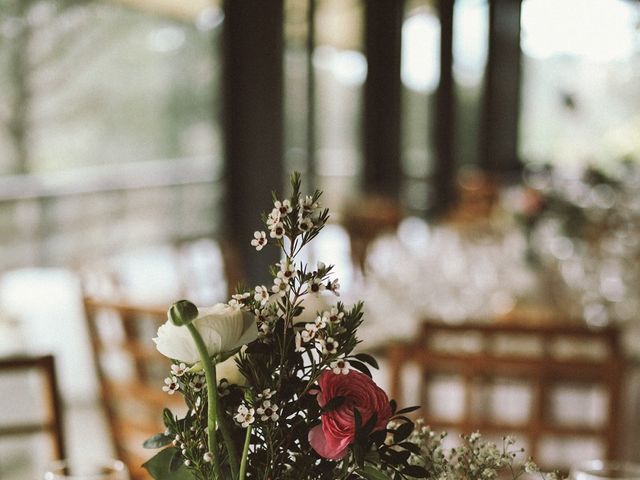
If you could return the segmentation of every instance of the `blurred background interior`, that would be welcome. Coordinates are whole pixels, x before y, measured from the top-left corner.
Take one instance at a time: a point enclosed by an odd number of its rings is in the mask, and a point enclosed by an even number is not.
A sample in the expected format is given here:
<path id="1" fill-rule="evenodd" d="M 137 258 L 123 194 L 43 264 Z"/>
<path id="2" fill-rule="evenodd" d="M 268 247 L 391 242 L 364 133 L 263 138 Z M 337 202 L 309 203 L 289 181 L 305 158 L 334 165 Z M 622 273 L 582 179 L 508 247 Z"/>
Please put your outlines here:
<path id="1" fill-rule="evenodd" d="M 141 440 L 159 430 L 159 412 L 171 399 L 160 390 L 165 369 L 150 340 L 172 301 L 185 297 L 201 305 L 226 300 L 240 279 L 252 286 L 266 282 L 266 265 L 277 260 L 267 249 L 257 255 L 249 243 L 262 211 L 269 211 L 270 190 L 285 191 L 290 171 L 302 171 L 307 188 L 320 187 L 333 219 L 305 257 L 336 264 L 345 303 L 366 300 L 365 348 L 382 359 L 375 378 L 406 405 L 420 403 L 429 424 L 449 430 L 452 445 L 458 433 L 479 429 L 488 436 L 513 433 L 544 467 L 565 467 L 584 458 L 640 459 L 640 2 L 627 0 L 0 0 L 0 479 L 37 478 L 49 456 L 121 457 L 129 462 L 137 479 Z M 336 300 L 322 297 L 318 309 Z"/>

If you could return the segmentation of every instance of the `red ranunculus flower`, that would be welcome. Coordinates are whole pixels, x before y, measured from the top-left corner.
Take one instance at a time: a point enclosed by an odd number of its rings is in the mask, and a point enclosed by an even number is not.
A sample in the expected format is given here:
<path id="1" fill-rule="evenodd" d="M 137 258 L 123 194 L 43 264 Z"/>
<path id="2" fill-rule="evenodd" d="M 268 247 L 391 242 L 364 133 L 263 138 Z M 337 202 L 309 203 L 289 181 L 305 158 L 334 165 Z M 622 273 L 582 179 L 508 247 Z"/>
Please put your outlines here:
<path id="1" fill-rule="evenodd" d="M 336 409 L 322 414 L 322 423 L 309 431 L 309 443 L 319 455 L 330 460 L 338 460 L 344 457 L 355 436 L 355 427 L 354 408 L 360 412 L 363 426 L 374 413 L 378 416 L 373 431 L 385 428 L 391 416 L 391 410 L 387 394 L 379 387 L 365 374 L 352 370 L 347 375 L 335 374 L 329 369 L 321 374 L 318 381 L 320 390 L 317 397 L 319 405 L 323 407 L 334 398 L 338 396 L 344 397 L 342 404 Z"/>

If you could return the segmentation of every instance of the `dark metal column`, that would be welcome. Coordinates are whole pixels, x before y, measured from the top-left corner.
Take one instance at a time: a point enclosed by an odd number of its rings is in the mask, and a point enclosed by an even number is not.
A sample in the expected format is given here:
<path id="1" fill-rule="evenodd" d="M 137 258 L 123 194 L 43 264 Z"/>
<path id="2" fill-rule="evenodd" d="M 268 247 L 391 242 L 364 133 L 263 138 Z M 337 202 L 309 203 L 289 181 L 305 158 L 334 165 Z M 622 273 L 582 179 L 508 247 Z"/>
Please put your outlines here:
<path id="1" fill-rule="evenodd" d="M 364 186 L 366 191 L 388 195 L 398 199 L 401 180 L 401 166 L 400 162 L 401 148 L 400 120 L 401 116 L 401 82 L 400 78 L 401 56 L 401 34 L 404 0 L 365 0 L 365 46 L 368 65 L 368 71 L 364 96 Z"/>
<path id="2" fill-rule="evenodd" d="M 254 231 L 263 229 L 260 224 L 260 213 L 270 210 L 271 190 L 283 192 L 283 0 L 225 0 L 224 5 L 224 113 L 223 118 L 225 138 L 226 220 L 225 225 L 229 240 L 237 251 L 240 265 L 245 280 L 251 285 L 263 283 L 268 273 L 267 266 L 278 259 L 276 250 L 268 247 L 258 253 L 249 245 Z"/>
<path id="3" fill-rule="evenodd" d="M 433 203 L 433 209 L 435 213 L 444 212 L 453 201 L 455 194 L 455 184 L 456 168 L 453 151 L 454 133 L 454 105 L 455 99 L 452 68 L 453 64 L 453 8 L 454 0 L 437 0 L 437 7 L 441 24 L 440 65 L 440 81 L 436 94 L 436 113 L 433 131 L 435 137 L 433 142 L 436 154 L 433 179 L 433 184 L 435 196 Z"/>
<path id="4" fill-rule="evenodd" d="M 316 42 L 316 30 L 315 26 L 316 18 L 316 0 L 308 0 L 307 21 L 306 58 L 307 80 L 307 127 L 306 131 L 307 149 L 307 176 L 306 182 L 308 191 L 313 191 L 316 187 L 316 81 L 315 70 L 313 64 L 313 58 Z"/>
<path id="5" fill-rule="evenodd" d="M 504 176 L 515 175 L 521 168 L 517 150 L 519 111 L 519 100 L 521 69 L 520 28 L 521 2 L 517 0 L 490 0 L 490 6 L 488 62 L 486 76 L 480 162 L 483 169 L 489 173 Z"/>

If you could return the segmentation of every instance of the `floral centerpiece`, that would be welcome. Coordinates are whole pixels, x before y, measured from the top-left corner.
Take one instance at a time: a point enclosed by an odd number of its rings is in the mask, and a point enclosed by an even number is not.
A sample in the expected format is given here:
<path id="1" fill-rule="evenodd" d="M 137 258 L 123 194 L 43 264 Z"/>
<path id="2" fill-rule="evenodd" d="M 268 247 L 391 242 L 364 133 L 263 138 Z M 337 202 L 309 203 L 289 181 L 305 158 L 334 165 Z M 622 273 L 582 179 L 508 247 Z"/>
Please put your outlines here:
<path id="1" fill-rule="evenodd" d="M 353 353 L 359 342 L 356 335 L 363 318 L 363 303 L 349 307 L 338 301 L 325 311 L 305 312 L 305 299 L 328 291 L 338 297 L 340 285 L 331 265 L 309 266 L 297 260 L 301 250 L 315 238 L 329 219 L 329 211 L 320 208 L 321 191 L 302 196 L 300 174 L 292 175 L 292 196 L 283 200 L 274 194 L 272 211 L 262 218 L 267 231 L 257 231 L 250 243 L 259 251 L 273 244 L 281 253 L 281 261 L 271 267 L 269 284 L 239 290 L 228 303 L 202 309 L 185 300 L 175 303 L 168 312 L 168 321 L 159 328 L 155 342 L 158 350 L 174 362 L 163 389 L 170 395 L 182 394 L 188 411 L 183 417 L 164 409 L 165 431 L 149 439 L 144 446 L 163 449 L 144 465 L 154 478 L 165 480 L 200 479 L 366 479 L 373 480 L 418 478 L 485 479 L 496 478 L 500 470 L 511 471 L 514 478 L 526 471 L 538 471 L 532 462 L 514 468 L 514 441 L 506 439 L 502 447 L 482 441 L 478 433 L 463 437 L 462 446 L 445 455 L 441 436 L 407 416 L 418 407 L 400 409 L 372 379 L 369 368 L 378 368 L 374 358 L 364 353 Z"/>

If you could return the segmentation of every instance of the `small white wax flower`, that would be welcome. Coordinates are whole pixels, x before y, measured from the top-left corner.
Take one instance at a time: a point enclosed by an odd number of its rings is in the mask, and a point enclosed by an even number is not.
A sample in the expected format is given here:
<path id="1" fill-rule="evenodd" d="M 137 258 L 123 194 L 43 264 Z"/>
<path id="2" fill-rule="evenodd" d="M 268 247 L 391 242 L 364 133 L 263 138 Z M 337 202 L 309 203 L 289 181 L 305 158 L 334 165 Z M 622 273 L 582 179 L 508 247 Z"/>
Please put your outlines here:
<path id="1" fill-rule="evenodd" d="M 307 288 L 307 292 L 310 293 L 317 295 L 323 291 L 325 290 L 325 286 L 321 281 L 319 278 L 314 278 L 308 282 Z"/>
<path id="2" fill-rule="evenodd" d="M 270 294 L 266 286 L 256 286 L 255 289 L 254 299 L 264 305 L 268 302 Z"/>
<path id="3" fill-rule="evenodd" d="M 336 324 L 341 322 L 344 317 L 344 312 L 340 312 L 336 307 L 332 307 L 329 312 L 324 312 L 328 314 L 328 319 L 331 323 Z"/>
<path id="4" fill-rule="evenodd" d="M 179 391 L 179 384 L 177 378 L 174 376 L 170 377 L 168 377 L 163 380 L 165 384 L 162 388 L 163 391 L 171 395 L 173 395 L 178 389 Z"/>
<path id="5" fill-rule="evenodd" d="M 206 452 L 203 456 L 203 458 L 204 462 L 209 463 L 211 463 L 213 460 L 213 454 L 210 452 Z"/>
<path id="6" fill-rule="evenodd" d="M 285 215 L 291 212 L 292 208 L 290 200 L 286 199 L 282 201 L 275 201 L 274 204 L 275 209 L 277 209 L 281 216 Z"/>
<path id="7" fill-rule="evenodd" d="M 171 367 L 171 371 L 173 375 L 177 377 L 181 377 L 187 370 L 187 367 L 185 363 L 182 362 L 178 364 L 173 364 Z"/>
<path id="8" fill-rule="evenodd" d="M 282 280 L 288 281 L 296 276 L 295 265 L 287 261 L 283 261 L 277 264 L 280 268 L 280 270 L 277 274 L 278 277 L 284 279 Z"/>
<path id="9" fill-rule="evenodd" d="M 198 315 L 192 324 L 201 335 L 210 356 L 216 355 L 231 351 L 255 340 L 258 334 L 255 318 L 253 314 L 239 309 L 235 309 L 225 304 L 220 303 L 210 307 L 198 309 Z M 190 365 L 200 361 L 198 351 L 188 328 L 175 325 L 169 320 L 158 329 L 157 337 L 153 339 L 159 352 L 172 359 Z"/>
<path id="10" fill-rule="evenodd" d="M 202 376 L 197 375 L 189 383 L 190 388 L 195 392 L 199 392 L 200 391 L 204 388 L 205 384 L 205 378 Z"/>
<path id="11" fill-rule="evenodd" d="M 232 299 L 236 300 L 239 303 L 244 304 L 250 296 L 250 292 L 245 292 L 243 293 L 239 293 L 232 295 Z"/>
<path id="12" fill-rule="evenodd" d="M 284 224 L 281 222 L 277 222 L 277 223 L 271 226 L 270 229 L 270 237 L 276 239 L 281 239 L 284 235 L 285 231 L 284 228 Z"/>
<path id="13" fill-rule="evenodd" d="M 272 287 L 272 292 L 280 294 L 282 296 L 287 292 L 290 290 L 290 286 L 288 282 L 279 277 L 274 278 L 274 283 Z"/>
<path id="14" fill-rule="evenodd" d="M 326 339 L 318 339 L 321 346 L 323 354 L 328 355 L 334 354 L 337 350 L 339 344 L 336 340 L 331 337 L 327 337 Z"/>
<path id="15" fill-rule="evenodd" d="M 350 364 L 347 360 L 340 359 L 336 361 L 331 363 L 330 366 L 334 374 L 343 374 L 345 375 L 349 373 L 350 369 Z"/>
<path id="16" fill-rule="evenodd" d="M 334 279 L 333 281 L 328 282 L 327 287 L 328 290 L 332 292 L 337 296 L 340 296 L 340 284 L 338 279 Z"/>
<path id="17" fill-rule="evenodd" d="M 255 232 L 254 233 L 254 239 L 251 240 L 251 245 L 256 248 L 257 251 L 260 251 L 267 244 L 266 233 L 263 231 L 257 231 Z"/>
<path id="18" fill-rule="evenodd" d="M 307 343 L 314 339 L 318 330 L 318 327 L 314 324 L 306 324 L 304 330 L 302 330 L 301 334 L 302 342 Z"/>
<path id="19" fill-rule="evenodd" d="M 299 230 L 303 232 L 306 232 L 313 228 L 313 221 L 309 218 L 303 218 L 299 220 L 298 225 Z"/>
<path id="20" fill-rule="evenodd" d="M 256 409 L 256 413 L 260 416 L 262 421 L 272 420 L 273 421 L 277 421 L 279 417 L 277 412 L 279 407 L 275 404 L 271 404 L 270 400 L 266 400 L 262 402 L 261 406 Z"/>
<path id="21" fill-rule="evenodd" d="M 274 396 L 275 392 L 273 392 L 270 388 L 266 388 L 268 389 L 265 389 L 260 393 L 256 396 L 260 399 L 270 399 Z"/>
<path id="22" fill-rule="evenodd" d="M 220 397 L 223 397 L 228 395 L 231 393 L 229 387 L 230 386 L 229 382 L 225 379 L 224 379 L 219 382 L 218 387 L 218 393 Z"/>
<path id="23" fill-rule="evenodd" d="M 303 212 L 306 214 L 312 213 L 312 212 L 319 207 L 318 203 L 313 201 L 313 197 L 309 195 L 300 198 L 299 201 L 299 205 Z"/>
<path id="24" fill-rule="evenodd" d="M 255 410 L 252 408 L 248 408 L 244 405 L 240 405 L 237 410 L 237 414 L 234 417 L 235 421 L 240 424 L 243 428 L 247 427 L 255 421 Z"/>
<path id="25" fill-rule="evenodd" d="M 267 226 L 270 228 L 275 224 L 280 222 L 281 218 L 280 211 L 276 208 L 274 208 L 269 214 L 266 221 Z"/>

